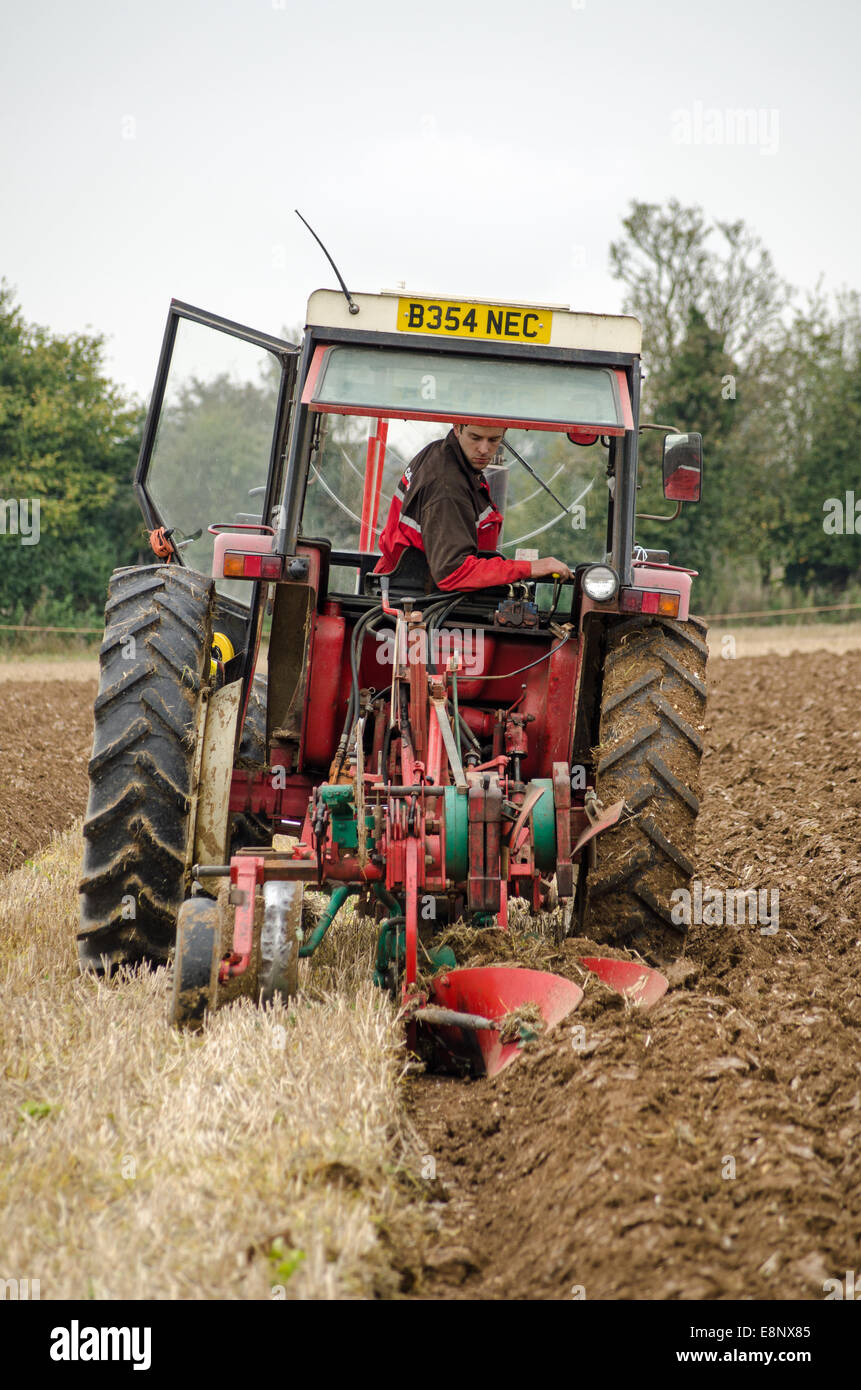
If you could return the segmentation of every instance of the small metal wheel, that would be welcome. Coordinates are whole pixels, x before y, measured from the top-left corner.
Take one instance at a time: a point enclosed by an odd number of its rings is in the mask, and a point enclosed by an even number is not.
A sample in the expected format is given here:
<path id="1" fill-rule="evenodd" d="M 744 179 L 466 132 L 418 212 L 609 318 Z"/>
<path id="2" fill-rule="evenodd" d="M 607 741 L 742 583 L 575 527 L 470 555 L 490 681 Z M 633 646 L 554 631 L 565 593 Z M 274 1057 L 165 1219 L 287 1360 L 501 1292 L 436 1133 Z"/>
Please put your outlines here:
<path id="1" fill-rule="evenodd" d="M 563 903 L 556 920 L 555 940 L 557 945 L 561 945 L 564 940 L 573 934 L 575 898 L 567 898 Z"/>
<path id="2" fill-rule="evenodd" d="M 548 880 L 542 880 L 542 910 L 549 913 L 555 912 L 559 906 L 559 898 L 557 881 L 555 874 Z"/>
<path id="3" fill-rule="evenodd" d="M 299 951 L 302 939 L 303 883 L 270 880 L 263 884 L 264 913 L 260 937 L 258 984 L 263 1004 L 270 1003 L 277 997 L 284 1002 L 298 993 L 298 977 Z"/>
<path id="4" fill-rule="evenodd" d="M 177 918 L 177 928 L 173 974 L 173 990 L 171 1010 L 171 1019 L 175 1026 L 195 1030 L 202 1027 L 205 1011 L 214 1009 L 220 957 L 220 941 L 218 905 L 213 899 L 203 896 L 187 899 L 181 904 Z"/>

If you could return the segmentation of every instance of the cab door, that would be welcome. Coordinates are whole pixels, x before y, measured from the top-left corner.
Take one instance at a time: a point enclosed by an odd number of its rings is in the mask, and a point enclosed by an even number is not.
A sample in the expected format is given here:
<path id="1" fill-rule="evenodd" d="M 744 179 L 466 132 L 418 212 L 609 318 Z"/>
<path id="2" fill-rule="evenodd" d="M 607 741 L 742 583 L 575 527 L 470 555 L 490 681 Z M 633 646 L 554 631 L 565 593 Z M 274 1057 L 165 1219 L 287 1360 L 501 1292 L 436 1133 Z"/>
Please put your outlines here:
<path id="1" fill-rule="evenodd" d="M 299 350 L 296 345 L 172 299 L 135 476 L 135 490 L 149 530 L 163 526 L 174 530 L 171 538 L 180 563 L 207 575 L 211 574 L 215 538 L 208 528 L 217 523 L 277 533 L 277 505 L 290 422 Z M 253 610 L 259 585 L 219 578 L 216 583 L 219 594 Z"/>

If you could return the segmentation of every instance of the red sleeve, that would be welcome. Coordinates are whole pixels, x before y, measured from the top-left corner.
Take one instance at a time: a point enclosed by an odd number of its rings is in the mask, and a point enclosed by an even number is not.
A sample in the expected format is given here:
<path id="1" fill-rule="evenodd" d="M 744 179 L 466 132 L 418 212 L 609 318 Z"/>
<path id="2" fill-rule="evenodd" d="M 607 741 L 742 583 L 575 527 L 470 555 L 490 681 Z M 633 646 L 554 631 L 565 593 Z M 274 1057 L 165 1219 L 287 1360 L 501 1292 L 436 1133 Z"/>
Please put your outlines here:
<path id="1" fill-rule="evenodd" d="M 441 580 L 437 580 L 437 587 L 442 591 L 459 590 L 472 590 L 509 584 L 530 578 L 532 564 L 528 561 L 511 560 L 500 558 L 481 558 L 475 555 L 469 555 L 458 568 Z"/>

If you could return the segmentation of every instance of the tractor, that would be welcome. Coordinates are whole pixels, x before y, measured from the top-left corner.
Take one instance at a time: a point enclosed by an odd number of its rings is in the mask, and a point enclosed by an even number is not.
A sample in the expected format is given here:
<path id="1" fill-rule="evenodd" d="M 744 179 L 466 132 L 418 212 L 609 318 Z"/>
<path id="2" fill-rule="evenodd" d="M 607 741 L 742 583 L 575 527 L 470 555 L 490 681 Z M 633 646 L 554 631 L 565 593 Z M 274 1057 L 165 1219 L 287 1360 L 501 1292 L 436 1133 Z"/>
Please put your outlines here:
<path id="1" fill-rule="evenodd" d="M 579 988 L 558 976 L 514 968 L 458 969 L 455 955 L 433 943 L 447 923 L 505 931 L 515 898 L 531 913 L 555 910 L 559 933 L 630 948 L 643 964 L 598 960 L 590 964 L 631 998 L 652 996 L 651 972 L 683 951 L 685 928 L 672 907 L 692 874 L 707 653 L 704 624 L 688 612 L 694 572 L 635 542 L 640 429 L 663 429 L 663 493 L 679 510 L 701 498 L 702 437 L 640 422 L 641 328 L 635 317 L 583 314 L 552 306 L 319 289 L 310 296 L 301 347 L 172 300 L 134 481 L 154 562 L 116 570 L 109 583 L 86 817 L 78 950 L 82 971 L 108 972 L 135 962 L 173 963 L 172 1020 L 190 1028 L 239 992 L 265 1003 L 297 993 L 299 958 L 313 954 L 347 899 L 379 922 L 374 979 L 400 999 L 412 1040 L 477 1071 L 498 1071 L 524 1039 L 532 1005 L 549 1027 L 578 1003 Z M 460 421 L 505 428 L 504 443 L 486 476 L 510 527 L 512 481 L 527 476 L 555 500 L 551 521 L 500 543 L 510 558 L 535 558 L 522 542 L 552 528 L 573 575 L 478 591 L 437 589 L 420 550 L 408 549 L 390 573 L 381 572 L 378 540 L 388 498 L 416 450 Z M 303 910 L 311 890 L 329 897 L 319 918 Z"/>

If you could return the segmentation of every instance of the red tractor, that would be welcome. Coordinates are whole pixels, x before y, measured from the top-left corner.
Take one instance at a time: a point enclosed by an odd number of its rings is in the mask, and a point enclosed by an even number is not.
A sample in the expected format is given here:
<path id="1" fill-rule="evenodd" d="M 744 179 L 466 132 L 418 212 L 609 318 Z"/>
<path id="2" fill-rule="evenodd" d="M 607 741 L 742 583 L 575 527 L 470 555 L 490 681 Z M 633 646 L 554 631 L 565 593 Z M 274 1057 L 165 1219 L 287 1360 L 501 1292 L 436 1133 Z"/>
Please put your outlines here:
<path id="1" fill-rule="evenodd" d="M 299 957 L 313 953 L 343 903 L 354 896 L 380 923 L 375 978 L 403 998 L 413 1027 L 451 1054 L 504 1049 L 498 1017 L 536 999 L 548 1022 L 572 1007 L 574 984 L 517 970 L 459 971 L 450 952 L 433 946 L 444 923 L 507 926 L 509 900 L 522 898 L 533 912 L 559 907 L 562 932 L 631 947 L 656 966 L 678 954 L 685 939 L 673 895 L 691 876 L 705 689 L 705 628 L 688 610 L 693 572 L 635 544 L 641 328 L 634 318 L 578 314 L 559 308 L 320 291 L 311 296 L 302 348 L 173 301 L 134 482 L 158 563 L 117 570 L 110 580 L 86 821 L 79 951 L 83 970 L 174 958 L 173 1019 L 192 1027 L 233 992 L 287 998 L 297 989 Z M 490 473 L 510 531 L 516 507 L 534 505 L 532 492 L 514 501 L 514 479 L 567 492 L 547 521 L 502 544 L 509 557 L 533 558 L 511 547 L 559 524 L 573 578 L 477 592 L 438 591 L 418 550 L 408 550 L 392 573 L 378 573 L 385 500 L 416 451 L 458 421 L 506 428 L 505 452 Z M 678 504 L 700 500 L 702 440 L 668 430 L 664 440 L 663 493 Z M 302 917 L 305 884 L 331 895 L 316 924 Z"/>

